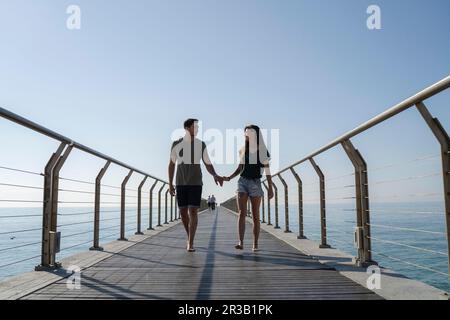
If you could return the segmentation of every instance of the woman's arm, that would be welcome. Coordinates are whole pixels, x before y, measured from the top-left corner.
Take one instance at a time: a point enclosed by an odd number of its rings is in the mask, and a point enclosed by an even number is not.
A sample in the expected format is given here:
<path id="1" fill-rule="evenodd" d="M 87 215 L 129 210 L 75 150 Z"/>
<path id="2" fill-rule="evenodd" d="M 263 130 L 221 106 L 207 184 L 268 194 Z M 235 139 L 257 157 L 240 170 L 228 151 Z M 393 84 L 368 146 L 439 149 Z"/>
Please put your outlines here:
<path id="1" fill-rule="evenodd" d="M 240 174 L 243 168 L 243 164 L 239 164 L 239 165 L 235 171 L 234 170 L 233 174 L 227 177 L 224 177 L 224 180 L 229 181 L 236 177 L 236 176 Z"/>
<path id="2" fill-rule="evenodd" d="M 266 177 L 268 184 L 268 198 L 271 199 L 272 199 L 274 195 L 272 179 L 269 162 L 268 161 L 263 163 Z"/>

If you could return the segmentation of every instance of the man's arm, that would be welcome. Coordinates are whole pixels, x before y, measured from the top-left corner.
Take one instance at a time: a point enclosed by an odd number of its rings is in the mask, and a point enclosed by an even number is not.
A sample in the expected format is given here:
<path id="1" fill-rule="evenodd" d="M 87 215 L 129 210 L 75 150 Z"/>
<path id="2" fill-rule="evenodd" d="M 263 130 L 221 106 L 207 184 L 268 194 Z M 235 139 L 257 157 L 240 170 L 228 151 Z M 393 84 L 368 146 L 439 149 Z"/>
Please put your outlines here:
<path id="1" fill-rule="evenodd" d="M 205 145 L 203 151 L 202 155 L 202 159 L 208 172 L 214 177 L 215 183 L 221 186 L 223 185 L 223 181 L 224 179 L 218 175 L 217 174 L 210 160 L 207 150 L 206 146 Z"/>
<path id="2" fill-rule="evenodd" d="M 175 194 L 175 189 L 173 185 L 173 179 L 175 170 L 176 158 L 174 151 L 174 145 L 172 145 L 169 163 L 168 168 L 169 186 L 169 191 L 172 196 L 176 195 Z"/>
<path id="3" fill-rule="evenodd" d="M 169 182 L 169 191 L 172 196 L 176 195 L 175 194 L 175 189 L 173 185 L 173 180 L 175 168 L 175 163 L 171 160 L 170 160 L 168 168 Z"/>

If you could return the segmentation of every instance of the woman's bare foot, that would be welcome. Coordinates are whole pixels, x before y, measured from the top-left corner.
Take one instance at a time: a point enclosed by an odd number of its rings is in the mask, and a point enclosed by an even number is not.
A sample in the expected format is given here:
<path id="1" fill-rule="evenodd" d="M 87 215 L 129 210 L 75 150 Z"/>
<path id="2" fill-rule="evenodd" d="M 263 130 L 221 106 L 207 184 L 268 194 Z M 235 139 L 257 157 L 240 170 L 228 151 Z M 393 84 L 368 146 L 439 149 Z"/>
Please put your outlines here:
<path id="1" fill-rule="evenodd" d="M 235 244 L 235 249 L 239 250 L 243 250 L 243 245 L 241 244 L 237 244 L 236 246 Z"/>
<path id="2" fill-rule="evenodd" d="M 190 248 L 188 248 L 187 251 L 190 252 L 194 252 L 197 250 L 192 247 Z"/>
<path id="3" fill-rule="evenodd" d="M 253 249 L 253 252 L 255 252 L 259 251 L 259 248 L 257 247 L 253 247 L 252 251 Z"/>

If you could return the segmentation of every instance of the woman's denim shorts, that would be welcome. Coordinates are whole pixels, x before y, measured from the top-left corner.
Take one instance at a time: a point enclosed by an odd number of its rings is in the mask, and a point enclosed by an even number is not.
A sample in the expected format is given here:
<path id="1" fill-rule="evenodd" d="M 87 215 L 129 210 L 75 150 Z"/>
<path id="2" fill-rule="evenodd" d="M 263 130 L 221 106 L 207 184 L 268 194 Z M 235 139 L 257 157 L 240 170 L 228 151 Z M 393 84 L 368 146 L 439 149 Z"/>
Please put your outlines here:
<path id="1" fill-rule="evenodd" d="M 249 197 L 263 197 L 264 193 L 261 184 L 261 179 L 251 179 L 243 177 L 239 177 L 241 178 L 238 181 L 238 186 L 237 193 L 244 193 L 248 194 Z"/>

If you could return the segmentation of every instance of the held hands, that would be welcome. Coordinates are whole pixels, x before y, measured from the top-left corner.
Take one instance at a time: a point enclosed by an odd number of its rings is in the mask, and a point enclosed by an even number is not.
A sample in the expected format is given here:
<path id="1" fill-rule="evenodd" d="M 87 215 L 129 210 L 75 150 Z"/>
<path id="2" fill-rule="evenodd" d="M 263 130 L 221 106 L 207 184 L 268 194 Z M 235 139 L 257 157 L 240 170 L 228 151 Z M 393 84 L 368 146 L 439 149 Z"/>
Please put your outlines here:
<path id="1" fill-rule="evenodd" d="M 229 177 L 224 176 L 220 176 L 216 175 L 215 177 L 214 175 L 214 179 L 216 183 L 217 184 L 221 186 L 221 187 L 223 186 L 223 182 L 226 181 L 227 181 L 227 182 L 231 180 Z"/>
<path id="2" fill-rule="evenodd" d="M 214 180 L 216 184 L 221 186 L 221 187 L 223 186 L 224 178 L 217 175 L 215 175 L 214 178 Z"/>

